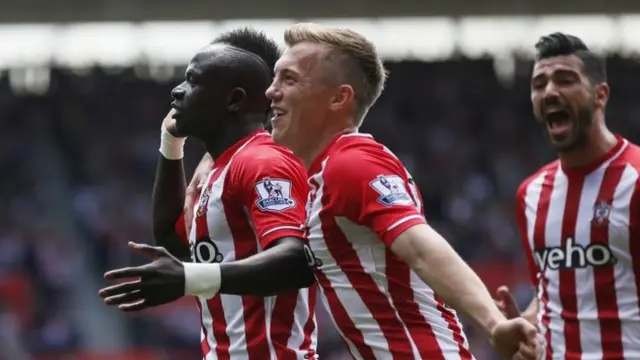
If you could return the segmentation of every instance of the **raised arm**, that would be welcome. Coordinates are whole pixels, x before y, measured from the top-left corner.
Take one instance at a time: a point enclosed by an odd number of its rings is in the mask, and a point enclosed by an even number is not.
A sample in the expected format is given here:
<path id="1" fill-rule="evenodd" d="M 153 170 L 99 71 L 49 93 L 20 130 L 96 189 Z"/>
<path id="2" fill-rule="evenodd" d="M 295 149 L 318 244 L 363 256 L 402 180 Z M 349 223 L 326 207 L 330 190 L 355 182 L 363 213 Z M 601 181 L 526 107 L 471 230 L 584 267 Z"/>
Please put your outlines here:
<path id="1" fill-rule="evenodd" d="M 173 136 L 168 128 L 174 128 L 173 109 L 165 118 L 161 127 L 161 143 L 152 195 L 152 214 L 153 236 L 157 245 L 166 248 L 170 253 L 179 258 L 189 258 L 189 248 L 176 232 L 176 223 L 181 217 L 185 203 L 186 183 L 182 158 L 185 139 Z"/>

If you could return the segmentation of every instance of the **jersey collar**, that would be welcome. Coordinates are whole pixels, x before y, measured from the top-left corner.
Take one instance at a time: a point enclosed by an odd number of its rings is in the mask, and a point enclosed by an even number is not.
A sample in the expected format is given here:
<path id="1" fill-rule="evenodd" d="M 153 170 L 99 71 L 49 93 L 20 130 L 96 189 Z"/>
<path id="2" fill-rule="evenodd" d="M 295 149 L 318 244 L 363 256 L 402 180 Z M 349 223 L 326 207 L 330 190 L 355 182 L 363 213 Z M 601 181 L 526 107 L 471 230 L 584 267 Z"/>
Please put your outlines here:
<path id="1" fill-rule="evenodd" d="M 265 129 L 261 129 L 252 132 L 248 135 L 239 141 L 227 148 L 221 155 L 214 159 L 214 163 L 216 167 L 226 165 L 230 160 L 237 152 L 243 146 L 258 136 L 271 136 Z"/>
<path id="2" fill-rule="evenodd" d="M 364 133 L 356 133 L 340 133 L 336 135 L 316 157 L 312 162 L 308 170 L 308 175 L 310 176 L 317 173 L 321 171 L 322 167 L 322 163 L 329 153 L 331 149 L 336 143 L 342 139 L 358 137 L 373 138 L 372 135 Z"/>
<path id="3" fill-rule="evenodd" d="M 617 143 L 612 149 L 599 159 L 589 164 L 584 166 L 568 168 L 563 166 L 561 162 L 560 163 L 563 172 L 568 176 L 584 176 L 590 173 L 598 168 L 607 161 L 609 160 L 620 151 L 627 141 L 621 136 L 616 134 Z"/>

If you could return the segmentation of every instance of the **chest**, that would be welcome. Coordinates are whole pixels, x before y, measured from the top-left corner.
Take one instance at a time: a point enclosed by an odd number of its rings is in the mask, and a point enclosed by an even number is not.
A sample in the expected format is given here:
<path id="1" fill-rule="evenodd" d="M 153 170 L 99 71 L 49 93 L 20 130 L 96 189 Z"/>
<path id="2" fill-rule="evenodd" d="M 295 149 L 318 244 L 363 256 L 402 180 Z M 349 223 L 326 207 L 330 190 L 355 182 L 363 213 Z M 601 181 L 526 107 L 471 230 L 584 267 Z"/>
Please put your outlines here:
<path id="1" fill-rule="evenodd" d="M 622 169 L 614 179 L 606 171 L 596 172 L 577 181 L 573 181 L 560 174 L 552 179 L 535 181 L 528 187 L 525 199 L 525 213 L 528 244 L 536 265 L 541 269 L 579 268 L 609 266 L 619 262 L 623 265 L 631 265 L 631 256 L 629 252 L 632 230 L 638 214 L 629 206 L 636 187 L 637 174 L 627 173 Z"/>
<path id="2" fill-rule="evenodd" d="M 229 166 L 212 170 L 194 209 L 194 218 L 189 239 L 192 255 L 196 262 L 221 262 L 235 259 L 234 252 L 234 229 L 238 227 L 238 222 L 247 227 L 247 216 L 230 198 L 229 183 L 227 177 Z"/>

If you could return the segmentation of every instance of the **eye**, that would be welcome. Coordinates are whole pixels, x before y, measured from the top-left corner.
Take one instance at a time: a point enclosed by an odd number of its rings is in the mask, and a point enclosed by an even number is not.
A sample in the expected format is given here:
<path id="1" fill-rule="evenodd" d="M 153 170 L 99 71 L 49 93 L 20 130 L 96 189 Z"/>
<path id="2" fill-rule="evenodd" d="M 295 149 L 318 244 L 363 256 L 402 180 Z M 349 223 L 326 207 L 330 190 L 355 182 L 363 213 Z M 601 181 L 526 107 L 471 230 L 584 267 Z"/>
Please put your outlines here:
<path id="1" fill-rule="evenodd" d="M 295 76 L 294 78 L 291 74 L 285 74 L 283 77 L 283 81 L 288 84 L 292 84 L 296 82 Z"/>

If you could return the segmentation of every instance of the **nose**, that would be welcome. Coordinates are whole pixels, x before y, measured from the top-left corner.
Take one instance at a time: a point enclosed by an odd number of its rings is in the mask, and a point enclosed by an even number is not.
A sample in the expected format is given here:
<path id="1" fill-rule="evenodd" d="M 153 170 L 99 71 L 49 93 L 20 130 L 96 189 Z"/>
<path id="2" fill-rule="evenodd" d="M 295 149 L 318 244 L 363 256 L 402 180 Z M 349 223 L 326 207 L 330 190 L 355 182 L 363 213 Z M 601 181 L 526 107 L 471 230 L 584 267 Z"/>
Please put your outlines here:
<path id="1" fill-rule="evenodd" d="M 553 81 L 549 81 L 546 85 L 544 91 L 544 97 L 547 98 L 558 98 L 560 95 L 559 90 L 555 83 Z"/>
<path id="2" fill-rule="evenodd" d="M 183 87 L 181 86 L 184 84 L 181 84 L 177 86 L 171 91 L 171 95 L 173 99 L 180 100 L 184 97 L 185 91 Z"/>
<path id="3" fill-rule="evenodd" d="M 274 81 L 268 88 L 265 93 L 266 97 L 270 100 L 275 101 L 281 100 L 282 94 L 277 87 Z"/>

